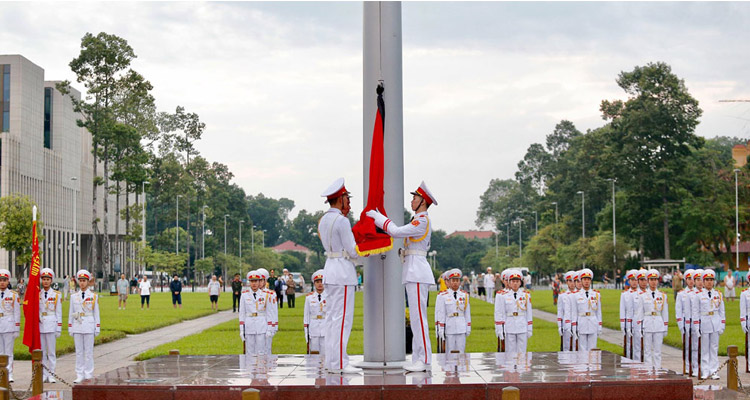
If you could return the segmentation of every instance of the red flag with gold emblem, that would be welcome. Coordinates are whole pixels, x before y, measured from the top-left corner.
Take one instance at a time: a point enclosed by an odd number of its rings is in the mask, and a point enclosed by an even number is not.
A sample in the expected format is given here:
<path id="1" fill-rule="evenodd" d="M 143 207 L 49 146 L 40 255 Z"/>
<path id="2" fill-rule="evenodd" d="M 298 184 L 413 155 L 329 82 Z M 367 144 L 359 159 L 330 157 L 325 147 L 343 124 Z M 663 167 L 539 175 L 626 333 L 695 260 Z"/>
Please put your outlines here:
<path id="1" fill-rule="evenodd" d="M 39 245 L 38 243 L 36 213 L 36 205 L 33 209 L 32 242 L 32 254 L 29 280 L 25 295 L 23 302 L 23 308 L 25 323 L 24 327 L 23 344 L 27 346 L 30 353 L 34 350 L 41 349 L 39 321 L 40 269 Z"/>
<path id="2" fill-rule="evenodd" d="M 357 244 L 356 249 L 360 256 L 383 253 L 392 249 L 393 245 L 392 237 L 376 227 L 373 219 L 367 216 L 366 212 L 370 210 L 378 210 L 385 215 L 384 200 L 384 132 L 385 110 L 383 96 L 384 87 L 380 83 L 377 88 L 377 110 L 372 138 L 370 162 L 368 196 L 366 205 L 360 216 L 359 220 L 352 229 Z"/>

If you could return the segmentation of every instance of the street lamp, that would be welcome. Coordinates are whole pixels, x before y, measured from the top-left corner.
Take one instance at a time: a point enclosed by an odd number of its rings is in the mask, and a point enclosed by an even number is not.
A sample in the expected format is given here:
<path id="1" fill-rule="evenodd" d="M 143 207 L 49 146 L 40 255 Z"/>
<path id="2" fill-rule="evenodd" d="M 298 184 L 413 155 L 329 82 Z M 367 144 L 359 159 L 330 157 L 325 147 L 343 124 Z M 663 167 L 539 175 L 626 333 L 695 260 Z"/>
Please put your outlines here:
<path id="1" fill-rule="evenodd" d="M 584 191 L 578 191 L 577 194 L 580 194 L 582 198 L 582 238 L 585 239 L 585 196 Z M 585 258 L 584 257 L 583 264 L 583 268 L 587 267 L 586 266 Z"/>
<path id="2" fill-rule="evenodd" d="M 515 222 L 519 227 L 519 266 L 522 267 L 522 224 L 525 220 L 521 218 L 518 218 Z"/>
<path id="3" fill-rule="evenodd" d="M 202 244 L 201 251 L 202 259 L 205 259 L 205 210 L 208 206 L 203 204 L 202 209 Z"/>
<path id="4" fill-rule="evenodd" d="M 142 184 L 143 211 L 142 212 L 142 242 L 144 249 L 146 244 L 146 203 L 145 184 L 150 184 L 150 181 L 143 181 Z M 142 266 L 142 270 L 145 270 L 145 260 L 143 260 Z"/>
<path id="5" fill-rule="evenodd" d="M 535 235 L 538 235 L 538 216 L 537 211 L 533 211 L 535 218 Z"/>
<path id="6" fill-rule="evenodd" d="M 264 229 L 263 231 L 262 242 L 262 248 L 266 247 L 265 246 L 265 237 L 267 230 Z"/>
<path id="7" fill-rule="evenodd" d="M 73 239 L 70 243 L 73 245 L 74 257 L 74 263 L 80 265 L 80 253 L 78 250 L 78 243 L 77 239 L 78 235 L 77 224 L 77 190 L 73 188 L 73 232 L 74 230 Z M 79 179 L 75 176 L 70 178 L 71 182 L 75 182 Z M 78 266 L 74 265 L 73 272 L 75 272 L 78 268 Z"/>
<path id="8" fill-rule="evenodd" d="M 552 202 L 551 205 L 552 203 L 555 207 L 555 225 L 556 225 L 555 229 L 555 233 L 556 241 L 560 242 L 559 241 L 558 228 L 558 202 Z"/>
<path id="9" fill-rule="evenodd" d="M 615 190 L 615 186 L 616 178 L 609 178 L 605 180 L 612 182 L 612 198 L 613 218 L 612 222 L 613 226 L 613 260 L 615 271 L 616 273 L 617 265 L 617 261 L 616 238 L 616 207 Z M 614 275 L 615 277 L 618 275 Z"/>
<path id="10" fill-rule="evenodd" d="M 227 236 L 226 232 L 227 220 L 228 214 L 225 214 L 224 217 L 224 253 L 226 256 L 227 252 Z"/>
<path id="11" fill-rule="evenodd" d="M 738 173 L 741 171 L 738 169 L 734 169 L 735 177 L 735 209 L 736 213 L 735 217 L 736 236 L 735 240 L 736 244 L 736 271 L 740 270 L 739 269 L 739 247 L 740 243 L 739 242 L 740 236 L 739 232 L 738 209 Z"/>
<path id="12" fill-rule="evenodd" d="M 428 253 L 429 254 L 427 255 L 432 257 L 432 268 L 434 269 L 436 268 L 435 263 L 435 256 L 437 252 L 436 250 L 433 250 Z"/>
<path id="13" fill-rule="evenodd" d="M 251 229 L 251 253 L 254 257 L 254 231 L 256 228 L 256 226 L 254 224 Z"/>
<path id="14" fill-rule="evenodd" d="M 176 198 L 176 254 L 179 255 L 179 199 L 183 196 L 181 195 L 177 195 Z M 188 257 L 189 259 L 189 254 Z"/>
<path id="15" fill-rule="evenodd" d="M 504 223 L 503 225 L 507 226 L 506 227 L 506 254 L 509 258 L 509 229 L 510 223 Z"/>
<path id="16" fill-rule="evenodd" d="M 240 270 L 241 274 L 243 273 L 242 268 L 242 225 L 245 221 L 240 219 L 239 224 L 239 246 Z"/>

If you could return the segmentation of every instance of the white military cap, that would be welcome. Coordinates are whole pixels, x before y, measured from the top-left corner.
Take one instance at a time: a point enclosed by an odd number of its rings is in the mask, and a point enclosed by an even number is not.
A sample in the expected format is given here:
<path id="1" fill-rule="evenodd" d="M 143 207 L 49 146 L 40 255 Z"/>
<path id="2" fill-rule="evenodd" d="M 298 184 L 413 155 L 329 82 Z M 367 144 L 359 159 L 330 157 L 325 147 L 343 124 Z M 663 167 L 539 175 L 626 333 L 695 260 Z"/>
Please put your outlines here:
<path id="1" fill-rule="evenodd" d="M 265 268 L 260 268 L 255 271 L 260 275 L 261 275 L 262 279 L 267 280 L 269 277 L 270 276 L 268 272 Z"/>
<path id="2" fill-rule="evenodd" d="M 445 275 L 447 279 L 455 278 L 459 278 L 459 280 L 462 276 L 462 271 L 459 269 L 455 268 L 445 272 Z"/>
<path id="3" fill-rule="evenodd" d="M 317 280 L 322 280 L 324 276 L 324 272 L 323 269 L 319 269 L 313 273 L 311 278 L 312 282 L 316 281 Z"/>
<path id="4" fill-rule="evenodd" d="M 637 270 L 631 269 L 626 272 L 626 279 L 637 279 Z"/>
<path id="5" fill-rule="evenodd" d="M 693 273 L 693 279 L 703 279 L 703 275 L 704 271 L 703 269 L 695 269 Z"/>
<path id="6" fill-rule="evenodd" d="M 246 278 L 249 280 L 255 280 L 260 279 L 260 277 L 256 270 L 252 270 L 248 272 Z"/>
<path id="7" fill-rule="evenodd" d="M 54 279 L 54 271 L 50 268 L 43 268 L 40 273 L 40 277 L 42 278 L 47 277 Z"/>
<path id="8" fill-rule="evenodd" d="M 566 271 L 563 276 L 565 281 L 572 280 L 573 280 L 574 271 Z"/>
<path id="9" fill-rule="evenodd" d="M 593 271 L 587 268 L 585 268 L 580 271 L 580 279 L 587 278 L 593 279 Z"/>
<path id="10" fill-rule="evenodd" d="M 350 194 L 345 187 L 344 177 L 341 177 L 334 181 L 321 195 L 321 197 L 326 197 L 326 202 L 329 202 L 343 195 L 348 195 Z"/>
<path id="11" fill-rule="evenodd" d="M 654 269 L 649 269 L 647 272 L 647 279 L 656 278 L 658 279 L 660 276 L 660 274 L 658 270 Z"/>
<path id="12" fill-rule="evenodd" d="M 708 269 L 707 269 L 703 271 L 702 277 L 704 280 L 707 279 L 715 279 L 715 274 L 714 270 Z"/>
<path id="13" fill-rule="evenodd" d="M 11 275 L 9 270 L 5 269 L 0 269 L 0 278 L 5 278 L 9 279 Z"/>
<path id="14" fill-rule="evenodd" d="M 77 279 L 86 278 L 84 279 L 91 280 L 92 276 L 92 274 L 88 271 L 84 269 L 82 269 L 78 271 L 76 275 Z"/>
<path id="15" fill-rule="evenodd" d="M 428 206 L 432 204 L 438 205 L 438 204 L 433 194 L 429 190 L 426 185 L 424 181 L 422 181 L 419 187 L 413 192 L 410 193 L 413 195 L 417 195 L 423 198 L 427 202 Z"/>
<path id="16" fill-rule="evenodd" d="M 643 269 L 641 269 L 636 272 L 636 278 L 639 279 L 646 279 L 648 270 Z"/>

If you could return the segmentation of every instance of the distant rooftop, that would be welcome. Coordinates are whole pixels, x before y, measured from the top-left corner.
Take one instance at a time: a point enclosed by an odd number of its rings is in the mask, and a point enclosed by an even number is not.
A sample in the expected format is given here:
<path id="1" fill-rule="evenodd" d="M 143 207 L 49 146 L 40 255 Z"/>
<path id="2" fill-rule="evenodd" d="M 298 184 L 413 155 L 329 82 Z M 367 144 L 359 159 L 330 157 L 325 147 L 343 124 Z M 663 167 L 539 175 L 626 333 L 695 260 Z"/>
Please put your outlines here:
<path id="1" fill-rule="evenodd" d="M 280 244 L 271 248 L 274 252 L 296 251 L 304 253 L 310 253 L 310 250 L 306 247 L 295 243 L 290 240 L 288 240 Z"/>
<path id="2" fill-rule="evenodd" d="M 491 231 L 487 231 L 470 230 L 466 231 L 456 231 L 446 236 L 446 238 L 450 238 L 456 236 L 462 236 L 468 240 L 475 239 L 489 239 L 495 234 Z"/>

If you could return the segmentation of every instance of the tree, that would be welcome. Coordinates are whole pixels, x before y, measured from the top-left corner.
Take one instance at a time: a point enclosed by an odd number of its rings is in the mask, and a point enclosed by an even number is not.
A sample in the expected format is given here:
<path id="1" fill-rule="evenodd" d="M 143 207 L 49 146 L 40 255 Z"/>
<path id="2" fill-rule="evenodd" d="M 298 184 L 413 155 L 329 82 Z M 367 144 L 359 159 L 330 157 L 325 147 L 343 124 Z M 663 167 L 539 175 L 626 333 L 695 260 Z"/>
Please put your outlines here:
<path id="1" fill-rule="evenodd" d="M 271 246 L 277 244 L 281 236 L 283 229 L 287 223 L 289 213 L 294 207 L 294 201 L 286 198 L 274 199 L 263 195 L 263 193 L 260 193 L 256 196 L 247 196 L 247 212 L 250 216 L 254 225 L 260 230 L 266 230 L 266 245 Z"/>
<path id="2" fill-rule="evenodd" d="M 612 137 L 613 150 L 618 153 L 618 181 L 632 192 L 632 198 L 640 209 L 660 208 L 663 227 L 663 257 L 670 258 L 670 236 L 669 232 L 670 212 L 676 201 L 674 180 L 682 175 L 686 166 L 685 161 L 693 149 L 701 148 L 704 141 L 693 133 L 702 113 L 697 101 L 690 95 L 684 82 L 675 75 L 665 62 L 648 63 L 645 67 L 635 67 L 631 72 L 621 72 L 617 80 L 618 85 L 630 96 L 627 101 L 602 101 L 600 108 L 604 119 L 612 121 L 612 127 L 615 133 Z"/>
<path id="3" fill-rule="evenodd" d="M 26 265 L 31 261 L 32 251 L 32 235 L 33 219 L 32 210 L 35 204 L 30 197 L 14 193 L 6 196 L 0 197 L 0 246 L 10 252 L 15 253 L 15 258 L 16 268 L 14 272 L 15 276 L 24 276 L 26 269 Z M 43 229 L 43 224 L 40 212 L 37 212 L 37 236 L 40 243 L 44 242 Z M 41 253 L 44 246 L 40 246 L 40 255 Z"/>

